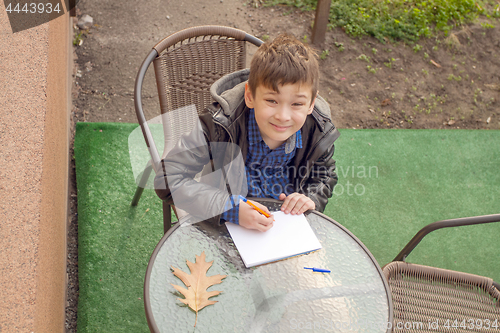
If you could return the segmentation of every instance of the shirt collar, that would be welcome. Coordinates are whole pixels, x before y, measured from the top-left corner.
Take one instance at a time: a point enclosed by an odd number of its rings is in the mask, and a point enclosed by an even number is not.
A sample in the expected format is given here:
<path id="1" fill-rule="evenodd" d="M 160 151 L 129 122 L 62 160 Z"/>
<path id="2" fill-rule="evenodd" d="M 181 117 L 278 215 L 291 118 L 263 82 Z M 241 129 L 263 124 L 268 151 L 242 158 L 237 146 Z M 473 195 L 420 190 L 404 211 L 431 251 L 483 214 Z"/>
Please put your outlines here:
<path id="1" fill-rule="evenodd" d="M 249 145 L 253 145 L 262 141 L 264 141 L 260 133 L 257 122 L 256 123 L 254 109 L 250 109 L 248 125 L 248 135 Z M 296 148 L 302 148 L 302 140 L 301 131 L 300 128 L 297 132 L 287 139 L 285 146 L 285 153 L 288 154 L 292 152 Z"/>

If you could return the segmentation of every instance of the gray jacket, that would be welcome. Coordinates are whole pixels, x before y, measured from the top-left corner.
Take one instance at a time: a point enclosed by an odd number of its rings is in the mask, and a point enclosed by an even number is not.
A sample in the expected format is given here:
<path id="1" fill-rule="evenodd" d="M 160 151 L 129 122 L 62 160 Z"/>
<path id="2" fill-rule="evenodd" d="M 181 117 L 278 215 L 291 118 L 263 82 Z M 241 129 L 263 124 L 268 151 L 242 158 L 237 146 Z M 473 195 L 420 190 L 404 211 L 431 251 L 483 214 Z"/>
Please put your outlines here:
<path id="1" fill-rule="evenodd" d="M 246 159 L 248 148 L 247 122 L 249 110 L 244 101 L 244 86 L 250 70 L 246 69 L 225 76 L 214 83 L 210 91 L 215 102 L 199 115 L 200 125 L 188 135 L 181 138 L 176 146 L 162 161 L 162 167 L 155 177 L 155 189 L 159 197 L 204 220 L 209 219 L 219 222 L 230 192 L 234 194 L 246 186 L 242 180 L 245 173 L 241 166 Z M 334 142 L 340 134 L 331 121 L 330 110 L 326 101 L 318 95 L 312 114 L 307 116 L 306 122 L 301 129 L 303 143 L 302 148 L 298 148 L 289 168 L 289 178 L 296 192 L 305 194 L 315 202 L 316 210 L 323 212 L 337 182 L 337 176 L 335 172 L 335 162 L 332 158 L 334 151 Z M 204 169 L 204 174 L 223 174 L 218 180 L 210 179 L 200 182 L 193 178 Z M 234 167 L 235 161 L 240 161 L 239 167 Z"/>

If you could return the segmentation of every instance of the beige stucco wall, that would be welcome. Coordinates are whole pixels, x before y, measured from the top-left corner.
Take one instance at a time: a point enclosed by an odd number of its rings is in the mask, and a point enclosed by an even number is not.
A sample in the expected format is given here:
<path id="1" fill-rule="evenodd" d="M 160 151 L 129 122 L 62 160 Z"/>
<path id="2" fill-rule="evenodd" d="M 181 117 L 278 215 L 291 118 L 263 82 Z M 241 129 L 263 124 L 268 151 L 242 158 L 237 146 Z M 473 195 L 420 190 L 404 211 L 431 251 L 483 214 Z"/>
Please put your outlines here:
<path id="1" fill-rule="evenodd" d="M 71 69 L 71 33 L 70 18 L 67 14 L 45 24 L 13 34 L 10 27 L 3 0 L 0 4 L 0 332 L 65 332 L 66 258 L 66 233 L 68 200 L 69 124 Z"/>

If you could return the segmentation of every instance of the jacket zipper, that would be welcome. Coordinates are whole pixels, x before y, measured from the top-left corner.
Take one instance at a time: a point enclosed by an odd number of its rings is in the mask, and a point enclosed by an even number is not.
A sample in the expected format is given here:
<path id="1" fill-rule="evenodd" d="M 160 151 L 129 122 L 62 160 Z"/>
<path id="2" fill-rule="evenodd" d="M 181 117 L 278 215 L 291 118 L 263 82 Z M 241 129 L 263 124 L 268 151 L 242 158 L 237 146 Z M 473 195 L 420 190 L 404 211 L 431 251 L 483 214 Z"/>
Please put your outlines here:
<path id="1" fill-rule="evenodd" d="M 328 132 L 324 134 L 322 138 L 314 145 L 313 149 L 310 150 L 306 157 L 306 161 L 310 160 L 309 159 L 309 157 L 319 145 L 322 140 L 324 140 L 327 135 L 335 129 L 335 127 L 332 127 Z M 305 178 L 306 177 L 302 178 L 300 183 L 299 186 L 301 189 L 305 182 Z M 310 167 L 307 171 L 307 175 L 311 171 L 312 167 Z"/>
<path id="2" fill-rule="evenodd" d="M 212 117 L 212 119 L 213 119 L 215 123 L 219 124 L 222 128 L 224 128 L 228 134 L 230 138 L 232 144 L 233 142 L 234 144 L 234 140 L 230 132 L 227 127 L 217 120 L 216 118 Z M 217 112 L 217 113 L 222 111 L 222 108 L 218 108 L 220 109 Z"/>

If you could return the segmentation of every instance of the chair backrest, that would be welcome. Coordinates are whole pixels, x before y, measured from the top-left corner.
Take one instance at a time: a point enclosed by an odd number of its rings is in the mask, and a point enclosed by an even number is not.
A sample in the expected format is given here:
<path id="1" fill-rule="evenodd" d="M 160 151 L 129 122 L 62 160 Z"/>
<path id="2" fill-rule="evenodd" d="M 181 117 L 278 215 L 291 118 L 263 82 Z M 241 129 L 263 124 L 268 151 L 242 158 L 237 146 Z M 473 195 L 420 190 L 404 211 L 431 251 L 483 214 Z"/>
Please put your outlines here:
<path id="1" fill-rule="evenodd" d="M 394 311 L 393 332 L 422 332 L 434 331 L 444 332 L 446 327 L 452 332 L 478 332 L 497 331 L 491 326 L 496 324 L 497 330 L 500 323 L 500 293 L 492 279 L 476 275 L 398 261 L 394 261 L 384 266 L 383 271 L 391 290 Z M 486 328 L 489 321 L 490 331 Z M 463 322 L 467 328 L 463 329 Z M 438 326 L 442 330 L 437 330 Z"/>
<path id="2" fill-rule="evenodd" d="M 421 228 L 392 262 L 382 268 L 391 290 L 394 313 L 392 327 L 392 332 L 489 332 L 500 331 L 500 285 L 490 278 L 461 272 L 404 262 L 407 257 L 426 235 L 433 231 L 444 228 L 500 222 L 500 214 L 476 216 L 438 221 Z"/>
<path id="3" fill-rule="evenodd" d="M 261 45 L 262 41 L 238 29 L 219 26 L 200 26 L 182 30 L 167 37 L 154 46 L 153 51 L 142 65 L 147 67 L 153 61 L 159 97 L 165 138 L 164 156 L 183 133 L 191 131 L 197 119 L 197 114 L 204 110 L 206 106 L 213 102 L 209 92 L 211 84 L 224 75 L 245 68 L 246 64 L 246 43 L 249 42 L 257 46 Z M 142 104 L 140 100 L 140 91 L 146 70 L 140 70 L 136 82 L 135 102 L 137 115 L 154 163 L 159 163 L 159 156 L 155 156 L 155 147 L 146 122 L 142 109 Z"/>
<path id="4" fill-rule="evenodd" d="M 179 108 L 194 104 L 199 113 L 212 101 L 209 91 L 211 85 L 218 79 L 224 75 L 245 68 L 246 64 L 246 50 L 245 33 L 238 29 L 214 26 L 203 26 L 183 30 L 164 39 L 154 47 L 158 53 L 158 57 L 154 61 L 155 72 L 162 113 L 168 112 Z"/>

